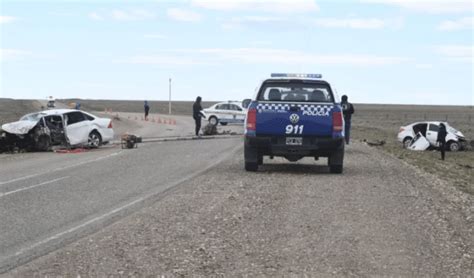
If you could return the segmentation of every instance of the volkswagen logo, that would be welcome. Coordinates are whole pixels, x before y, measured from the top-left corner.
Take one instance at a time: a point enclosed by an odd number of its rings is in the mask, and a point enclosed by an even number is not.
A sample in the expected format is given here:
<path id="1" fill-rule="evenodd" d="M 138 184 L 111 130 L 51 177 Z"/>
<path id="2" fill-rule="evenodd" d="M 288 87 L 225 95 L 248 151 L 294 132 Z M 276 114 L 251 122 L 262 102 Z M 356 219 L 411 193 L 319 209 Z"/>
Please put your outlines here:
<path id="1" fill-rule="evenodd" d="M 299 120 L 299 116 L 296 114 L 291 114 L 289 118 L 291 123 L 294 124 L 296 124 Z"/>

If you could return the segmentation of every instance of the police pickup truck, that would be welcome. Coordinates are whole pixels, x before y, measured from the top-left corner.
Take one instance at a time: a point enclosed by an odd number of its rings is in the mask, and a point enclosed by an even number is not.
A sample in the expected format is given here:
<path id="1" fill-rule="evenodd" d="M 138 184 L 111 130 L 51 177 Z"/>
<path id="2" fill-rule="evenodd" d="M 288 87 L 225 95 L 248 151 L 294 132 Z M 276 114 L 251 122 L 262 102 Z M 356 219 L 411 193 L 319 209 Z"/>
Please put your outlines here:
<path id="1" fill-rule="evenodd" d="M 337 101 L 329 83 L 323 80 L 321 74 L 289 74 L 277 73 L 271 75 L 270 79 L 264 80 L 258 88 L 254 99 L 244 100 L 243 105 L 248 108 L 245 124 L 245 143 L 244 147 L 245 169 L 249 171 L 257 171 L 259 166 L 263 163 L 263 156 L 277 156 L 284 157 L 293 163 L 304 157 L 313 157 L 317 160 L 321 157 L 328 157 L 328 163 L 331 173 L 342 173 L 343 169 L 344 147 L 344 125 L 341 105 Z"/>

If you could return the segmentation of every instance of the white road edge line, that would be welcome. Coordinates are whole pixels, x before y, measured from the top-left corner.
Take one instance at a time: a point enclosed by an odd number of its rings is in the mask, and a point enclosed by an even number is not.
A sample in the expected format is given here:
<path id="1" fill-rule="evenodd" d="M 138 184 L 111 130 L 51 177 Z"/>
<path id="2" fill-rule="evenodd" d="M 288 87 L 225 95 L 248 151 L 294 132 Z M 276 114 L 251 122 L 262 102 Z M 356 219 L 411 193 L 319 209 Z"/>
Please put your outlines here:
<path id="1" fill-rule="evenodd" d="M 66 166 L 62 167 L 43 173 L 38 173 L 30 175 L 25 176 L 18 178 L 6 181 L 0 182 L 0 186 L 19 181 L 28 179 L 46 174 L 63 170 L 74 167 L 98 161 L 111 157 L 115 156 L 121 153 L 123 151 L 119 151 L 105 156 L 90 160 L 71 165 Z"/>
<path id="2" fill-rule="evenodd" d="M 7 192 L 1 193 L 0 191 L 0 198 L 16 193 L 27 190 L 32 189 L 36 187 L 42 186 L 44 185 L 53 183 L 64 179 L 69 178 L 69 176 L 64 176 L 66 177 L 63 177 L 48 181 L 38 184 L 22 188 Z"/>

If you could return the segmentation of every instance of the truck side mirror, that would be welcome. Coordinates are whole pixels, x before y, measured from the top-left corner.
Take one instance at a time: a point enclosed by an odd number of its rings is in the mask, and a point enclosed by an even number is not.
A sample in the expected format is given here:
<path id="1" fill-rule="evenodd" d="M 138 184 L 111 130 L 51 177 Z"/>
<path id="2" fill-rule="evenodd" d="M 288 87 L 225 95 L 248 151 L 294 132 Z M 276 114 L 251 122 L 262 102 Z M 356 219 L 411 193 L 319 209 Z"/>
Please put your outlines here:
<path id="1" fill-rule="evenodd" d="M 246 109 L 247 109 L 251 102 L 251 99 L 244 99 L 242 102 L 242 107 Z"/>

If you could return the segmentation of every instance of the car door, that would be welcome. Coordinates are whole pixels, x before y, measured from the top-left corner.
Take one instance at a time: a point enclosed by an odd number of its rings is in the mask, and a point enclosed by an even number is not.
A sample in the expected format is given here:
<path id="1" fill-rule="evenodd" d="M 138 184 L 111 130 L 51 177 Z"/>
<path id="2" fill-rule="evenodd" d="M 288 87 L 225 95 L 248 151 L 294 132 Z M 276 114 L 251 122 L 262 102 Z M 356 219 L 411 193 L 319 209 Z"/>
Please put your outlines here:
<path id="1" fill-rule="evenodd" d="M 66 129 L 66 133 L 70 143 L 72 145 L 84 144 L 88 142 L 88 138 L 90 131 L 90 122 L 86 118 L 83 113 L 77 111 L 73 111 L 75 112 L 70 112 L 65 114 Z"/>
<path id="2" fill-rule="evenodd" d="M 220 121 L 223 122 L 228 122 L 231 118 L 229 104 L 221 104 L 220 106 L 219 104 L 217 111 L 218 109 L 218 116 Z"/>
<path id="3" fill-rule="evenodd" d="M 427 140 L 429 141 L 431 145 L 436 145 L 437 141 L 438 132 L 439 128 L 439 125 L 435 123 L 430 123 L 428 127 L 428 129 L 426 135 Z"/>
<path id="4" fill-rule="evenodd" d="M 231 104 L 230 106 L 231 110 L 232 120 L 234 122 L 243 122 L 245 119 L 245 114 L 243 113 L 243 109 L 238 106 L 239 105 Z"/>

